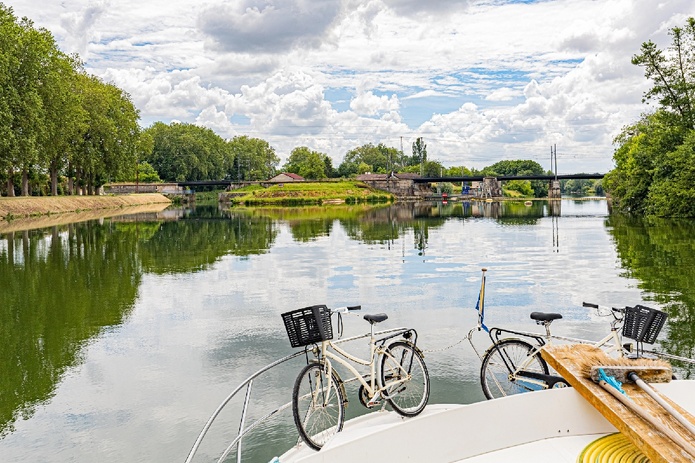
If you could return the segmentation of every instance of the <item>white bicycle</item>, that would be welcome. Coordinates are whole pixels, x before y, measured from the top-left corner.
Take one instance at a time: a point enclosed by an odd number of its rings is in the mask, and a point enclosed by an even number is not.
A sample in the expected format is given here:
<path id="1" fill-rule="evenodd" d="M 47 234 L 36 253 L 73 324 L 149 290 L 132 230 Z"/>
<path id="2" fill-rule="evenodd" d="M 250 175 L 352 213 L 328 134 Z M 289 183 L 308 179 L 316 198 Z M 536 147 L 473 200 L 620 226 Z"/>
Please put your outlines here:
<path id="1" fill-rule="evenodd" d="M 597 341 L 561 336 L 552 334 L 550 327 L 553 321 L 561 319 L 562 315 L 557 313 L 532 312 L 529 317 L 544 328 L 545 333 L 538 333 L 501 328 L 497 327 L 487 328 L 484 323 L 484 309 L 485 269 L 483 269 L 483 276 L 478 304 L 478 325 L 468 333 L 468 341 L 481 359 L 480 382 L 486 398 L 492 399 L 529 391 L 563 387 L 568 387 L 569 383 L 560 376 L 552 374 L 540 352 L 542 348 L 558 341 L 593 345 L 602 348 L 608 355 L 638 357 L 646 352 L 643 347 L 644 343 L 652 344 L 656 339 L 667 318 L 667 314 L 659 310 L 639 305 L 632 307 L 617 308 L 600 306 L 596 304 L 584 302 L 582 306 L 596 309 L 599 315 L 612 316 L 610 332 L 603 338 Z M 489 334 L 492 344 L 483 354 L 479 354 L 472 341 L 472 332 L 483 329 Z M 633 339 L 637 344 L 623 343 L 623 338 Z"/>
<path id="2" fill-rule="evenodd" d="M 354 313 L 361 306 L 345 307 L 331 310 L 324 305 L 318 305 L 282 314 L 292 347 L 304 347 L 307 354 L 307 365 L 301 370 L 294 384 L 292 403 L 294 420 L 300 435 L 309 447 L 319 450 L 334 434 L 343 429 L 345 407 L 348 402 L 343 381 L 333 366 L 334 361 L 349 370 L 360 384 L 358 395 L 361 404 L 370 409 L 385 400 L 401 416 L 414 416 L 422 412 L 428 402 L 430 386 L 429 376 L 422 353 L 416 344 L 417 334 L 414 329 L 397 329 L 375 333 L 374 326 L 387 319 L 387 314 L 367 314 L 362 317 L 370 324 L 369 342 L 370 354 L 368 359 L 359 358 L 340 348 L 337 344 L 368 336 L 366 334 L 333 342 L 331 314 L 344 315 Z M 369 373 L 365 375 L 360 374 L 350 362 L 369 367 Z M 315 357 L 309 361 L 308 352 L 312 352 Z"/>

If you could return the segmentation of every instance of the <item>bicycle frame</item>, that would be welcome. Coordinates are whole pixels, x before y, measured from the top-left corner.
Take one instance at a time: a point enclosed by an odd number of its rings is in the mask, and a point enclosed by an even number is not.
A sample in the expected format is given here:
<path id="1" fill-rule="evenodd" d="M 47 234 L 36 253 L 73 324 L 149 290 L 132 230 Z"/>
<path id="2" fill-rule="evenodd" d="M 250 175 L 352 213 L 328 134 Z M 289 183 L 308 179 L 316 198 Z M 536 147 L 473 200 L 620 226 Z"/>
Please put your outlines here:
<path id="1" fill-rule="evenodd" d="M 481 354 L 475 346 L 472 339 L 473 332 L 483 330 L 487 332 L 492 342 L 492 346 L 488 350 L 493 348 L 504 339 L 503 335 L 510 335 L 518 337 L 530 338 L 535 342 L 535 346 L 530 343 L 533 348 L 525 359 L 518 365 L 513 365 L 511 360 L 500 353 L 511 380 L 521 380 L 542 389 L 554 386 L 561 378 L 552 375 L 548 375 L 527 370 L 543 347 L 547 345 L 552 345 L 554 340 L 575 343 L 588 344 L 603 348 L 608 353 L 617 352 L 622 358 L 625 354 L 618 326 L 622 319 L 617 317 L 613 312 L 614 319 L 611 323 L 611 332 L 599 341 L 593 341 L 565 336 L 553 335 L 550 330 L 550 322 L 542 321 L 536 322 L 545 327 L 545 334 L 541 333 L 500 328 L 496 327 L 488 328 L 484 321 L 484 313 L 486 273 L 487 269 L 483 268 L 481 285 L 476 309 L 478 313 L 477 325 L 469 331 L 467 338 L 476 355 L 482 360 L 487 352 Z"/>
<path id="2" fill-rule="evenodd" d="M 602 339 L 598 341 L 591 341 L 570 337 L 554 335 L 550 332 L 550 323 L 540 323 L 545 326 L 546 334 L 542 335 L 537 333 L 524 331 L 508 330 L 501 328 L 490 328 L 489 334 L 493 344 L 491 348 L 493 348 L 502 340 L 501 333 L 507 333 L 533 339 L 536 343 L 536 345 L 523 362 L 517 366 L 513 365 L 511 360 L 500 354 L 511 379 L 533 385 L 540 389 L 547 389 L 557 383 L 559 378 L 553 375 L 547 375 L 531 371 L 526 369 L 532 364 L 534 358 L 544 347 L 553 345 L 553 340 L 558 340 L 576 343 L 592 345 L 596 347 L 608 346 L 604 350 L 609 353 L 616 352 L 622 357 L 624 356 L 624 351 L 621 345 L 621 339 L 618 331 L 615 325 L 612 326 L 611 332 Z"/>
<path id="3" fill-rule="evenodd" d="M 417 334 L 415 330 L 402 328 L 378 333 L 379 335 L 394 331 L 388 336 L 376 338 L 372 324 L 369 336 L 370 360 L 362 359 L 351 354 L 337 346 L 337 342 L 347 342 L 367 336 L 362 335 L 344 339 L 336 342 L 330 340 L 322 341 L 320 345 L 313 349 L 319 360 L 325 362 L 327 369 L 328 391 L 331 385 L 333 366 L 331 359 L 348 369 L 367 391 L 370 401 L 377 397 L 385 389 L 385 385 L 379 388 L 376 379 L 377 359 L 386 356 L 394 359 L 385 345 L 386 341 L 395 337 L 409 333 L 415 336 L 415 341 L 411 343 L 416 346 Z M 388 387 L 406 382 L 410 379 L 410 370 L 412 363 L 412 358 L 407 370 L 397 363 L 406 375 L 403 379 L 390 381 Z M 369 382 L 365 381 L 364 377 L 350 362 L 370 367 Z M 338 355 L 332 352 L 329 348 L 334 350 Z M 328 396 L 323 401 L 327 402 Z"/>

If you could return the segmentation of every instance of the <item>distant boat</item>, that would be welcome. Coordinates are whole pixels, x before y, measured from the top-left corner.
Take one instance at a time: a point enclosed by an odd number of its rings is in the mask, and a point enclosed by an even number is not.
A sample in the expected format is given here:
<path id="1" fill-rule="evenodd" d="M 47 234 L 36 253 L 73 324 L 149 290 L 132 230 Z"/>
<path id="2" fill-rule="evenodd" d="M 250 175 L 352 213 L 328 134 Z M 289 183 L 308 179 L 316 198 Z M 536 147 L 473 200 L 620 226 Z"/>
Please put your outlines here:
<path id="1" fill-rule="evenodd" d="M 532 201 L 525 201 L 524 204 L 526 206 L 530 206 L 532 205 Z"/>

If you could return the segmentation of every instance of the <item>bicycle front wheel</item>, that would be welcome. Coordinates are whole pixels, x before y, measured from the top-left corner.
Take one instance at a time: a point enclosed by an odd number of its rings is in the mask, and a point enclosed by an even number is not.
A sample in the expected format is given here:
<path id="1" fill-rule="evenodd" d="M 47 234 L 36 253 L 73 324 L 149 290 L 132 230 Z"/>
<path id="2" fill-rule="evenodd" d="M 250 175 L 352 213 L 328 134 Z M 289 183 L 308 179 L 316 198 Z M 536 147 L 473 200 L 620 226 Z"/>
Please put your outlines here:
<path id="1" fill-rule="evenodd" d="M 381 357 L 381 374 L 380 379 L 383 389 L 382 394 L 397 413 L 403 416 L 414 416 L 422 412 L 428 402 L 430 385 L 428 372 L 421 353 L 410 343 L 402 341 L 396 341 L 387 347 L 385 352 Z"/>
<path id="2" fill-rule="evenodd" d="M 327 374 L 327 367 L 323 364 L 313 363 L 306 366 L 300 373 L 295 382 L 293 392 L 292 405 L 294 420 L 300 435 L 306 444 L 317 451 L 335 434 L 343 429 L 344 418 L 345 400 L 343 387 L 336 373 L 332 372 L 330 379 Z"/>
<path id="3" fill-rule="evenodd" d="M 483 357 L 480 376 L 481 385 L 487 400 L 539 389 L 544 389 L 542 385 L 533 383 L 517 376 L 516 372 L 521 370 L 545 374 L 549 373 L 547 364 L 542 358 L 539 352 L 535 352 L 535 347 L 527 342 L 517 339 L 503 339 L 492 346 Z"/>

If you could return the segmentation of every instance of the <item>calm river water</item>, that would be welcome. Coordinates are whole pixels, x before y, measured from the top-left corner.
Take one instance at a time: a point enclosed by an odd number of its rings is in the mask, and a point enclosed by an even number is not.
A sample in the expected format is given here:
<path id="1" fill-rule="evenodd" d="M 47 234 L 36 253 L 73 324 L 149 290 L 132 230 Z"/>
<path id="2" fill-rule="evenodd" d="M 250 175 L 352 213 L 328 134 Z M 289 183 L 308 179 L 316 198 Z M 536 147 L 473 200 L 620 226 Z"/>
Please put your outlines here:
<path id="1" fill-rule="evenodd" d="M 691 221 L 645 221 L 609 216 L 605 200 L 562 200 L 560 211 L 545 202 L 465 203 L 219 211 L 216 207 L 171 210 L 159 215 L 126 216 L 0 235 L 0 462 L 183 462 L 203 425 L 217 406 L 240 382 L 265 365 L 292 352 L 279 314 L 316 303 L 332 306 L 361 304 L 364 312 L 386 312 L 389 316 L 383 327 L 410 326 L 418 330 L 432 381 L 431 403 L 468 403 L 484 399 L 478 383 L 479 361 L 466 341 L 441 351 L 460 340 L 473 325 L 482 267 L 487 267 L 487 324 L 535 330 L 527 315 L 532 311 L 559 311 L 566 317 L 552 325 L 557 333 L 600 339 L 608 330 L 608 321 L 581 306 L 582 300 L 616 306 L 643 304 L 667 310 L 671 316 L 656 345 L 661 349 L 691 358 L 695 339 L 695 224 Z M 244 440 L 244 461 L 266 462 L 297 440 L 289 409 Z M 302 362 L 292 361 L 254 382 L 249 421 L 290 400 L 292 384 Z M 218 419 L 196 462 L 218 457 L 236 431 L 243 397 L 237 397 Z M 364 332 L 368 324 L 356 317 L 345 318 L 345 336 Z M 349 389 L 349 418 L 364 412 L 353 390 Z M 490 343 L 479 333 L 475 342 L 482 350 Z M 364 341 L 354 347 L 358 353 L 367 349 Z"/>

